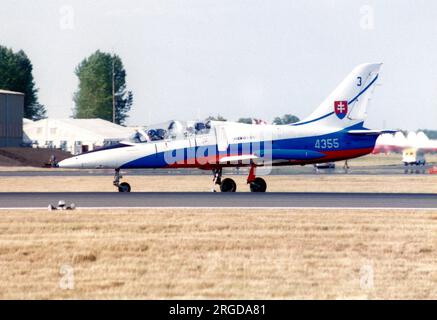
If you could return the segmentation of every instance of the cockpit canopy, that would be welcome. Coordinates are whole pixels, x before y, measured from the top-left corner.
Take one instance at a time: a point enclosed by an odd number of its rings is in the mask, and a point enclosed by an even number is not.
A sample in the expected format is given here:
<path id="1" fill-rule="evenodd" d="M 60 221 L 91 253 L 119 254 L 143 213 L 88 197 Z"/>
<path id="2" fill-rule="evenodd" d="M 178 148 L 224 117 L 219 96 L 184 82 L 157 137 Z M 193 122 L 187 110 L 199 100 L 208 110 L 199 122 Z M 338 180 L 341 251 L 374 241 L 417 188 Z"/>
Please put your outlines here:
<path id="1" fill-rule="evenodd" d="M 177 121 L 173 120 L 163 123 L 149 126 L 141 128 L 136 130 L 134 134 L 129 138 L 129 142 L 136 143 L 143 143 L 155 141 L 166 140 L 170 140 L 183 139 L 195 135 L 208 134 L 210 131 L 212 126 L 211 121 Z"/>

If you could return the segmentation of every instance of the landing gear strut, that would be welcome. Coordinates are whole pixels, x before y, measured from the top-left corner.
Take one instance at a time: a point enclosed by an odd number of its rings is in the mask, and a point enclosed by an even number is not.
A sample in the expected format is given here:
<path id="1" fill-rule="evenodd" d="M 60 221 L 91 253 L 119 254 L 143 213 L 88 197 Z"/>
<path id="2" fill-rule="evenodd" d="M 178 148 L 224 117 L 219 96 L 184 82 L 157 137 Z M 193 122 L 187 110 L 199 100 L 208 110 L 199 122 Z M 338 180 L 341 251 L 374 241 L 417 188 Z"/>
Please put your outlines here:
<path id="1" fill-rule="evenodd" d="M 223 168 L 217 168 L 219 169 L 215 169 L 211 170 L 213 171 L 213 181 L 214 185 L 221 185 L 222 169 Z"/>
<path id="2" fill-rule="evenodd" d="M 255 170 L 256 172 L 256 166 L 252 165 L 250 169 L 249 175 L 247 179 L 247 182 L 250 186 L 250 191 L 253 192 L 266 192 L 267 186 L 265 180 L 259 177 L 256 177 Z"/>
<path id="3" fill-rule="evenodd" d="M 113 185 L 117 187 L 119 192 L 130 192 L 131 190 L 131 188 L 129 184 L 125 182 L 120 183 L 120 180 L 122 177 L 120 173 L 120 169 L 115 169 L 115 173 L 114 178 Z"/>
<path id="4" fill-rule="evenodd" d="M 219 169 L 213 169 L 213 173 L 214 177 L 213 180 L 214 185 L 218 185 L 220 186 L 220 191 L 223 192 L 235 192 L 236 190 L 236 184 L 234 180 L 229 178 L 225 178 L 222 182 L 222 168 L 217 168 Z M 212 191 L 215 192 L 214 186 L 213 185 Z"/>

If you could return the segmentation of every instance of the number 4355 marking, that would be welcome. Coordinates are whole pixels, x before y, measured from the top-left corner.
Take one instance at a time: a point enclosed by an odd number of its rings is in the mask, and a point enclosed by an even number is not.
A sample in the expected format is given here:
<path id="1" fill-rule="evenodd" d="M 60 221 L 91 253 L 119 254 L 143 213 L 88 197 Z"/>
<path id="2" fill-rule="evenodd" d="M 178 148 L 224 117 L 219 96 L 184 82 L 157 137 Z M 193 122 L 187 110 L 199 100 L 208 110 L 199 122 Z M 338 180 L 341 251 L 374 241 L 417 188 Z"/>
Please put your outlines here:
<path id="1" fill-rule="evenodd" d="M 333 138 L 331 139 L 316 139 L 315 144 L 315 148 L 318 149 L 336 149 L 340 147 L 340 144 L 338 138 Z"/>

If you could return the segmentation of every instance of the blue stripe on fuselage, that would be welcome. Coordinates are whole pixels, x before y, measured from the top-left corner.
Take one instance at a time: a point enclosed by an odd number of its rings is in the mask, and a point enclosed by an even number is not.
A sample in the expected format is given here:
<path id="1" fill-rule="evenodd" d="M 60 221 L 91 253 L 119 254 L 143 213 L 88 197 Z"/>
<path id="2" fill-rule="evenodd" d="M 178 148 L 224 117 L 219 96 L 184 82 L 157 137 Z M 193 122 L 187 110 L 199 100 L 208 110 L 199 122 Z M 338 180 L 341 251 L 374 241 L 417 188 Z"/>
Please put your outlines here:
<path id="1" fill-rule="evenodd" d="M 343 151 L 357 149 L 365 149 L 374 147 L 377 136 L 353 136 L 346 133 L 350 130 L 363 129 L 363 122 L 357 124 L 339 131 L 323 135 L 297 138 L 293 138 L 277 140 L 272 141 L 272 154 L 275 159 L 275 150 L 281 152 L 284 150 L 304 150 L 320 152 L 339 151 Z M 166 167 L 173 164 L 168 162 L 166 159 L 172 159 L 176 161 L 194 161 L 195 156 L 200 157 L 214 156 L 218 154 L 221 156 L 232 154 L 233 155 L 250 154 L 254 152 L 253 147 L 257 143 L 241 143 L 228 146 L 227 152 L 219 152 L 216 145 L 204 146 L 200 146 L 162 152 L 146 156 L 127 163 L 121 166 L 121 168 L 153 168 Z M 265 142 L 260 142 L 258 151 L 260 152 L 259 156 L 264 156 L 264 149 L 268 147 Z M 333 147 L 338 141 L 338 148 Z M 320 148 L 315 148 L 317 143 Z M 334 143 L 333 138 L 338 140 Z"/>

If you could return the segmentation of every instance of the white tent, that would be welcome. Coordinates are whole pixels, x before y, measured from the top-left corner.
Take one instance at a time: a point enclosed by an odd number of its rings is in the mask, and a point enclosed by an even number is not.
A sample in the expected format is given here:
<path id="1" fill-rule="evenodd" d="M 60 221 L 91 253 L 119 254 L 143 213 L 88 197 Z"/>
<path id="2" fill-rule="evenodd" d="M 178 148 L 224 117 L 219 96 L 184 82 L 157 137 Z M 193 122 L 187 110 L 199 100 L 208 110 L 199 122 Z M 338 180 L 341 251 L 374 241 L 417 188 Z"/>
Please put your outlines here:
<path id="1" fill-rule="evenodd" d="M 133 134 L 133 130 L 101 119 L 45 119 L 37 121 L 24 123 L 23 128 L 27 143 L 32 143 L 33 147 L 48 148 L 59 148 L 74 154 L 93 150 L 98 147 L 110 145 L 126 139 Z"/>

